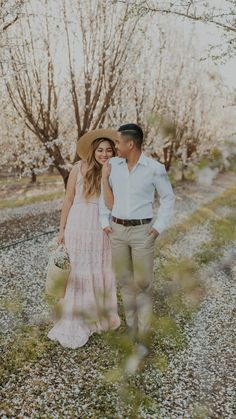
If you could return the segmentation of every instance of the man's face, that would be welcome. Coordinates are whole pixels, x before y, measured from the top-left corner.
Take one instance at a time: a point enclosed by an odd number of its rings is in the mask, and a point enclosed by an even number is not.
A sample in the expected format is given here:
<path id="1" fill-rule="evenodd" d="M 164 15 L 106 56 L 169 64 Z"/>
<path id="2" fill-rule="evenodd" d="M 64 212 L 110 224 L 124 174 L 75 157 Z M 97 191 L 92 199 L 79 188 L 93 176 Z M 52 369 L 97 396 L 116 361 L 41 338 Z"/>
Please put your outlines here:
<path id="1" fill-rule="evenodd" d="M 125 158 L 128 156 L 133 147 L 133 141 L 128 139 L 128 138 L 123 137 L 119 131 L 118 133 L 115 146 L 117 151 L 118 157 Z"/>

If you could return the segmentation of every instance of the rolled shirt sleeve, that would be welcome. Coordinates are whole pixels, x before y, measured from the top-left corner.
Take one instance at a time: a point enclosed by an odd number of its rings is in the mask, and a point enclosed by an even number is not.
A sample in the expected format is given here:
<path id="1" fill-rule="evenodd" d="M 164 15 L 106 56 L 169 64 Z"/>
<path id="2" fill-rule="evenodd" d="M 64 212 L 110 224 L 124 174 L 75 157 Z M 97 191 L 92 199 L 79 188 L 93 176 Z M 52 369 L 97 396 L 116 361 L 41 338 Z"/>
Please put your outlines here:
<path id="1" fill-rule="evenodd" d="M 168 226 L 174 213 L 175 197 L 172 187 L 170 182 L 164 165 L 158 165 L 155 171 L 154 176 L 154 180 L 155 188 L 159 196 L 160 204 L 159 208 L 157 212 L 157 219 L 153 225 L 153 228 L 158 231 L 160 235 Z"/>

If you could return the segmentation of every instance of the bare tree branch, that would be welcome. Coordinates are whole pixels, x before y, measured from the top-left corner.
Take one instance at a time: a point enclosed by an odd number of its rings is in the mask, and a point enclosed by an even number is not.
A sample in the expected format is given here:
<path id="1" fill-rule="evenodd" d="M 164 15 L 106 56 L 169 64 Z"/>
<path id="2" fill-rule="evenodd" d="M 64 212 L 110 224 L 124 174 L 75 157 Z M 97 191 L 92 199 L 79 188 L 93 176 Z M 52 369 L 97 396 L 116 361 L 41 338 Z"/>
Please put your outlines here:
<path id="1" fill-rule="evenodd" d="M 136 12 L 142 15 L 149 13 L 158 13 L 164 15 L 173 15 L 185 18 L 194 21 L 198 21 L 204 23 L 209 23 L 228 31 L 232 32 L 236 32 L 235 17 L 236 19 L 236 11 L 232 11 L 227 13 L 224 12 L 210 15 L 208 8 L 207 13 L 199 15 L 196 14 L 196 8 L 193 14 L 189 11 L 195 4 L 196 2 L 192 0 L 186 6 L 186 10 L 178 11 L 173 8 L 174 4 L 168 8 L 162 7 L 154 7 L 147 2 L 149 1 L 142 1 L 141 3 L 138 1 L 133 1 L 128 4 L 132 5 L 135 8 Z M 219 20 L 214 20 L 220 18 L 229 17 L 233 20 L 232 24 L 228 24 Z M 116 0 L 120 3 L 127 4 L 126 0 Z M 180 7 L 184 8 L 184 4 L 181 4 Z M 234 8 L 236 5 L 234 2 L 233 4 Z"/>

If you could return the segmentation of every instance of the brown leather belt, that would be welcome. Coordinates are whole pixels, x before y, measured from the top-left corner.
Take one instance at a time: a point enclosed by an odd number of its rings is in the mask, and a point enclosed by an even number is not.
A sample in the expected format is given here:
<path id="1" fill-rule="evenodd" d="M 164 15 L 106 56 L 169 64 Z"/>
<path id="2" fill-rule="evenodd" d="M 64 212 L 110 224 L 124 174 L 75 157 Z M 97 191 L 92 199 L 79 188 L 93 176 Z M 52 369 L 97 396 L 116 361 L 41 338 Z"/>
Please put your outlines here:
<path id="1" fill-rule="evenodd" d="M 117 218 L 113 216 L 112 217 L 112 221 L 113 221 L 118 224 L 120 224 L 124 226 L 135 226 L 145 224 L 147 224 L 151 222 L 152 218 L 145 219 L 129 220 L 125 220 Z"/>

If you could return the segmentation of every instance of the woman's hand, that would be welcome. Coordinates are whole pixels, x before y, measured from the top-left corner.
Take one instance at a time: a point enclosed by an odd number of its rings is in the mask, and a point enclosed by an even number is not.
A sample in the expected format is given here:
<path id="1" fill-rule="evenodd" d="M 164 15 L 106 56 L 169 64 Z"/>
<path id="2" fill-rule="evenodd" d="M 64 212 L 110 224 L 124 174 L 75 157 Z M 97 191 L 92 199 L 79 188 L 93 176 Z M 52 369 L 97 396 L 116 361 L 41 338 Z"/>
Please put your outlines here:
<path id="1" fill-rule="evenodd" d="M 113 231 L 111 227 L 107 226 L 109 227 L 104 228 L 103 230 L 108 236 L 110 232 L 111 233 Z"/>
<path id="2" fill-rule="evenodd" d="M 64 244 L 65 243 L 64 238 L 64 229 L 63 231 L 59 231 L 59 234 L 57 239 L 57 243 L 60 244 Z"/>
<path id="3" fill-rule="evenodd" d="M 102 178 L 104 179 L 108 179 L 109 176 L 111 172 L 111 165 L 108 160 L 103 166 L 102 169 Z"/>

